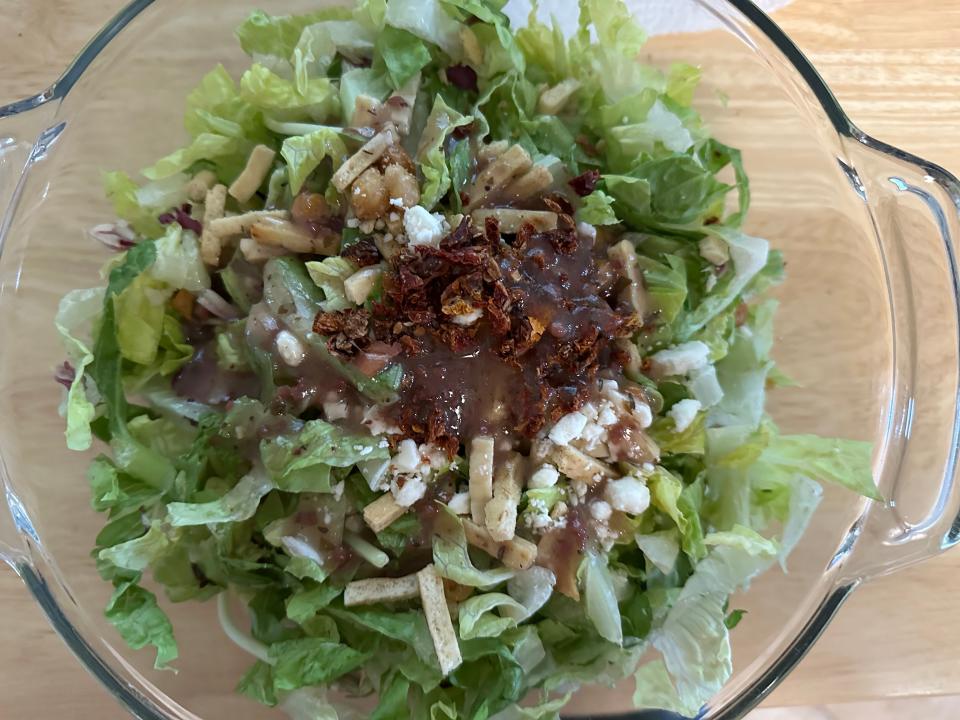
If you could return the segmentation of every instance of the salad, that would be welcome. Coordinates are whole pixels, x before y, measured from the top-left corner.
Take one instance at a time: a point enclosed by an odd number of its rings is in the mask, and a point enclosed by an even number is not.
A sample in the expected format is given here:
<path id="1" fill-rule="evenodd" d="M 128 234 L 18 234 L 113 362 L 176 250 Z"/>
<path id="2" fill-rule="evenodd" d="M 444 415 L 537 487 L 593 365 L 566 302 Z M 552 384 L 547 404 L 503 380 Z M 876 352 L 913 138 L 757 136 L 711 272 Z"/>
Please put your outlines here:
<path id="1" fill-rule="evenodd" d="M 68 293 L 56 319 L 69 359 L 59 370 L 70 449 L 106 448 L 88 468 L 94 509 L 107 515 L 93 553 L 98 571 L 115 588 L 105 614 L 131 648 L 154 647 L 157 669 L 170 668 L 179 655 L 167 604 L 216 601 L 223 631 L 252 658 L 237 691 L 298 718 L 353 717 L 341 700 L 369 697 L 371 718 L 554 718 L 580 685 L 635 681 L 635 704 L 694 715 L 731 675 L 729 631 L 743 616 L 727 600 L 755 576 L 788 558 L 818 505 L 824 480 L 876 499 L 868 443 L 781 434 L 763 409 L 766 389 L 790 382 L 771 360 L 776 303 L 764 294 L 783 279 L 784 259 L 767 241 L 743 232 L 751 194 L 739 152 L 712 137 L 692 105 L 700 71 L 685 64 L 660 70 L 636 61 L 646 37 L 621 1 L 581 0 L 579 29 L 570 37 L 532 15 L 523 29 L 512 28 L 499 0 L 367 0 L 294 18 L 253 12 L 236 33 L 250 67 L 238 77 L 215 67 L 186 99 L 189 143 L 133 177 L 110 171 L 103 178 L 118 219 L 90 232 L 116 252 L 103 269 L 105 286 Z"/>

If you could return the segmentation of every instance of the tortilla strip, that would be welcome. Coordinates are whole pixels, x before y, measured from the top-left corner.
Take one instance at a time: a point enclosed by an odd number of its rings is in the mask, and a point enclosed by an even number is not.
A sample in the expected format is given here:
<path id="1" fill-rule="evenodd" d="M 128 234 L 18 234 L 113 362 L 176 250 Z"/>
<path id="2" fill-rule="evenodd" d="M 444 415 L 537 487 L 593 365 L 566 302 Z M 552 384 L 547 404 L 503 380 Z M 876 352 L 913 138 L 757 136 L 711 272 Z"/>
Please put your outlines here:
<path id="1" fill-rule="evenodd" d="M 377 578 L 355 581 L 348 584 L 344 592 L 344 606 L 349 607 L 414 599 L 419 596 L 419 583 L 416 575 L 410 575 L 399 578 Z"/>
<path id="2" fill-rule="evenodd" d="M 444 593 L 443 582 L 431 563 L 417 574 L 421 600 L 428 626 L 443 675 L 447 676 L 462 664 L 462 657 Z"/>
<path id="3" fill-rule="evenodd" d="M 391 493 L 386 493 L 367 505 L 363 511 L 363 516 L 368 527 L 376 533 L 381 532 L 406 513 L 408 509 L 399 505 Z"/>

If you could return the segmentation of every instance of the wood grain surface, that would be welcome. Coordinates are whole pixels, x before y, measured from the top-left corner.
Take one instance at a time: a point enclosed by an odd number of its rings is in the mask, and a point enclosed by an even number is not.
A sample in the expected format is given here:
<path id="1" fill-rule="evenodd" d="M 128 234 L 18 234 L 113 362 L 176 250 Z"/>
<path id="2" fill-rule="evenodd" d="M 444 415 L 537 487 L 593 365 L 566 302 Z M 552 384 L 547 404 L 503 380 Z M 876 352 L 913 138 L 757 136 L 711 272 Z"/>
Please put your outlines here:
<path id="1" fill-rule="evenodd" d="M 960 172 L 960 3 L 940 0 L 798 0 L 775 17 L 811 57 L 852 117 L 867 133 Z M 767 703 L 775 705 L 820 704 L 917 695 L 960 694 L 960 662 L 956 661 L 960 638 L 956 598 L 960 596 L 960 550 L 871 584 L 857 591 L 816 647 Z M 78 720 L 117 720 L 127 716 L 72 658 L 12 572 L 0 571 L 0 718 L 74 718 Z M 121 0 L 0 0 L 0 104 L 37 92 L 52 81 L 99 27 L 122 6 Z M 864 642 L 867 627 L 872 638 L 868 646 Z M 283 2 L 259 4 L 281 8 Z"/>

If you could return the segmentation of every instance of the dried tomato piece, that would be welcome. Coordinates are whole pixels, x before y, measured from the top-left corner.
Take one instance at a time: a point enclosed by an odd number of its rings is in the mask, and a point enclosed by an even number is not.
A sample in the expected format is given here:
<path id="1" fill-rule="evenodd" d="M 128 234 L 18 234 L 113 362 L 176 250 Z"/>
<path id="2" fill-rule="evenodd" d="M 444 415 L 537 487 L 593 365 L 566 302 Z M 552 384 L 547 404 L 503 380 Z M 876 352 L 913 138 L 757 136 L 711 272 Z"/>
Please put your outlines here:
<path id="1" fill-rule="evenodd" d="M 572 205 L 568 199 L 562 195 L 555 193 L 543 199 L 544 203 L 548 208 L 559 215 L 573 215 L 575 211 Z"/>
<path id="2" fill-rule="evenodd" d="M 357 309 L 353 310 L 348 310 L 343 313 L 343 327 L 342 332 L 348 339 L 355 340 L 365 338 L 369 330 L 370 315 L 369 311 L 362 309 Z"/>
<path id="3" fill-rule="evenodd" d="M 340 333 L 343 329 L 343 318 L 340 313 L 332 312 L 319 312 L 315 318 L 313 326 L 313 329 L 316 334 L 325 336 Z"/>
<path id="4" fill-rule="evenodd" d="M 601 178 L 601 173 L 596 168 L 585 172 L 569 181 L 569 185 L 579 197 L 585 197 L 593 193 Z"/>
<path id="5" fill-rule="evenodd" d="M 378 264 L 381 259 L 380 253 L 374 242 L 368 238 L 362 238 L 346 248 L 342 251 L 341 256 L 351 261 L 361 268 Z"/>

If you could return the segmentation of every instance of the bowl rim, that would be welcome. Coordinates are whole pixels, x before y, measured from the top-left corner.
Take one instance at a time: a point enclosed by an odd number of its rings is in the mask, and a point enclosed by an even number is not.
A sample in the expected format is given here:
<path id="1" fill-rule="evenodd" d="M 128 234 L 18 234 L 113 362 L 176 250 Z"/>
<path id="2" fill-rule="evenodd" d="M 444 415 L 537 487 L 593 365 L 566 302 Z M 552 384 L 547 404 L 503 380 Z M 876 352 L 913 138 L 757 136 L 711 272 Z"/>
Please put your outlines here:
<path id="1" fill-rule="evenodd" d="M 9 485 L 5 490 L 17 532 L 40 551 L 28 557 L 4 557 L 21 578 L 60 636 L 86 669 L 131 713 L 142 720 L 170 720 L 159 705 L 107 663 L 91 646 L 62 609 L 62 604 L 73 604 L 65 587 L 52 588 L 44 578 L 44 570 L 49 569 L 38 537 Z M 828 121 L 840 138 L 852 141 L 893 159 L 916 167 L 942 188 L 960 214 L 960 180 L 943 167 L 870 136 L 854 123 L 810 59 L 776 22 L 752 0 L 694 0 L 709 10 L 710 3 L 721 3 L 736 10 L 781 53 L 813 94 Z M 737 720 L 761 703 L 799 663 L 824 631 L 845 601 L 863 580 L 856 578 L 838 582 L 826 593 L 798 633 L 771 664 L 718 713 L 710 716 L 711 720 Z M 85 46 L 60 76 L 48 87 L 37 94 L 0 106 L 0 120 L 30 112 L 56 100 L 63 100 L 110 42 L 157 0 L 130 0 Z M 948 530 L 941 542 L 942 551 L 960 543 L 960 518 L 960 514 L 948 521 Z M 638 711 L 603 716 L 603 720 L 641 720 L 652 717 L 646 711 Z M 701 719 L 707 712 L 708 706 L 701 711 Z M 16 506 L 21 508 L 21 513 L 14 512 Z"/>

